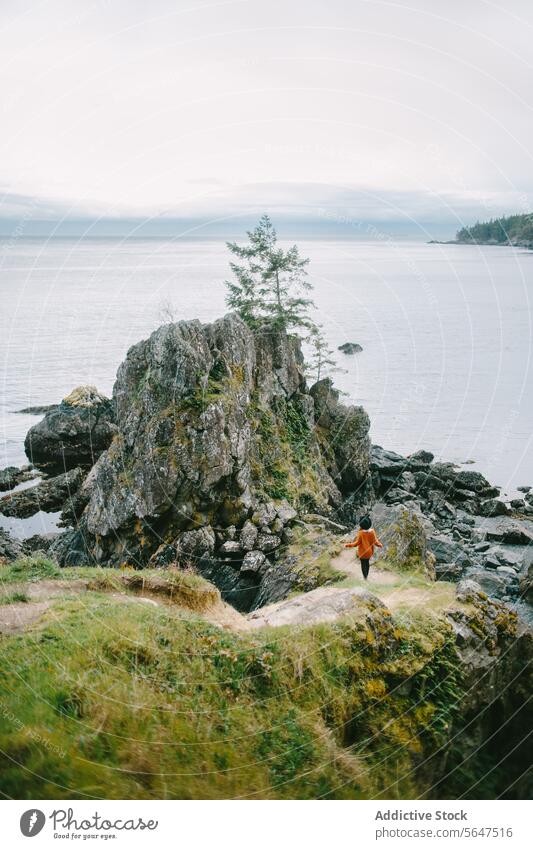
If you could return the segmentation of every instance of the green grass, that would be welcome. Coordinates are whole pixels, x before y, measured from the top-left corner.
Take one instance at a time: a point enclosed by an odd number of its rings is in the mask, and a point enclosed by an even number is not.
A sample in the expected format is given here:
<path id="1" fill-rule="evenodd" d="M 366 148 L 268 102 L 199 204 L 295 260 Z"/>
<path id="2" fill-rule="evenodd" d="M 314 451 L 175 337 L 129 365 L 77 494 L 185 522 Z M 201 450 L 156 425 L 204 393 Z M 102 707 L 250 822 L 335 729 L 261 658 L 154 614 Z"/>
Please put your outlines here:
<path id="1" fill-rule="evenodd" d="M 42 620 L 26 632 L 0 640 L 0 767 L 2 792 L 14 798 L 339 798 L 418 798 L 439 778 L 442 755 L 461 709 L 463 674 L 449 622 L 428 607 L 398 611 L 393 617 L 372 599 L 360 600 L 353 613 L 336 622 L 309 627 L 265 629 L 241 633 L 227 632 L 197 615 L 201 608 L 193 590 L 204 599 L 211 586 L 194 574 L 160 570 L 56 569 L 46 560 L 35 558 L 2 568 L 2 574 L 16 580 L 84 579 L 88 590 L 55 598 Z M 144 590 L 178 602 L 157 607 L 121 603 L 109 592 Z M 428 583 L 418 574 L 398 577 L 387 589 L 427 590 Z M 484 618 L 474 606 L 462 609 L 483 638 Z M 310 550 L 318 540 L 300 537 L 294 542 Z M 511 618 L 497 623 L 502 632 L 514 628 Z M 335 546 L 320 533 L 318 541 Z"/>
<path id="2" fill-rule="evenodd" d="M 2 640 L 0 647 L 0 748 L 5 754 L 2 767 L 2 792 L 17 798 L 231 798 L 239 795 L 266 798 L 364 798 L 379 795 L 395 798 L 413 798 L 423 790 L 422 778 L 412 771 L 422 752 L 430 752 L 443 740 L 443 719 L 432 725 L 432 719 L 453 713 L 455 703 L 448 688 L 432 690 L 426 684 L 430 664 L 432 680 L 448 677 L 454 656 L 451 632 L 445 623 L 425 619 L 405 626 L 364 604 L 353 617 L 337 623 L 293 630 L 285 628 L 240 635 L 224 631 L 186 611 L 119 604 L 100 591 L 88 591 L 75 599 L 57 599 L 40 629 Z M 399 686 L 407 677 L 412 683 L 408 694 Z"/>
<path id="3" fill-rule="evenodd" d="M 0 605 L 6 605 L 18 603 L 26 603 L 30 601 L 29 597 L 26 592 L 20 591 L 16 591 L 9 594 L 4 595 L 0 594 Z"/>
<path id="4" fill-rule="evenodd" d="M 34 582 L 46 578 L 53 578 L 64 577 L 67 570 L 62 570 L 54 563 L 50 559 L 37 555 L 32 557 L 22 558 L 8 565 L 0 566 L 0 586 L 4 584 L 26 582 Z"/>
<path id="5" fill-rule="evenodd" d="M 32 583 L 44 579 L 56 579 L 64 581 L 86 581 L 89 590 L 122 592 L 127 591 L 149 595 L 163 596 L 175 604 L 200 612 L 207 610 L 220 601 L 220 593 L 213 585 L 192 571 L 169 568 L 162 570 L 153 569 L 135 570 L 131 568 L 117 569 L 94 567 L 59 568 L 55 563 L 43 557 L 22 558 L 9 565 L 0 567 L 0 589 L 3 585 Z M 26 594 L 21 590 L 12 594 L 11 598 L 19 601 L 28 601 Z M 7 595 L 2 598 L 1 603 L 10 603 L 5 601 Z M 24 598 L 15 599 L 17 595 L 24 595 Z"/>
<path id="6" fill-rule="evenodd" d="M 89 579 L 88 589 L 99 590 L 110 590 L 121 591 L 128 590 L 148 595 L 160 595 L 178 605 L 200 612 L 208 610 L 220 601 L 220 593 L 213 585 L 200 576 L 191 571 L 170 568 L 163 570 L 148 569 L 144 570 L 124 570 L 120 571 L 108 569 L 92 570 L 83 570 Z M 77 569 L 67 570 L 76 573 Z"/>

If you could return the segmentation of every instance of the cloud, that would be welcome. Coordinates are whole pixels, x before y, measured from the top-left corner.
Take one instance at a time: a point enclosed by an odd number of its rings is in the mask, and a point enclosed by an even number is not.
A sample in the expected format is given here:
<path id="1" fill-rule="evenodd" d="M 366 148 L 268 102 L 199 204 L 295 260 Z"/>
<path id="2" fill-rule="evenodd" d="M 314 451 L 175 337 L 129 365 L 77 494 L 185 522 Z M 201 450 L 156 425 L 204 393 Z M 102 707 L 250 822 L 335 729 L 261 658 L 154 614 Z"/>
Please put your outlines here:
<path id="1" fill-rule="evenodd" d="M 521 0 L 513 0 L 503 9 L 481 0 L 468 3 L 414 0 L 410 3 L 302 0 L 262 2 L 129 2 L 70 3 L 53 0 L 49 3 L 3 4 L 0 13 L 2 52 L 0 78 L 4 99 L 0 180 L 9 196 L 0 214 L 12 215 L 17 196 L 31 200 L 43 215 L 126 217 L 198 217 L 247 214 L 264 205 L 288 215 L 308 217 L 318 206 L 349 216 L 363 215 L 398 221 L 407 216 L 421 222 L 438 215 L 443 222 L 493 209 L 524 211 L 533 189 L 530 43 L 533 32 L 533 8 Z"/>
<path id="2" fill-rule="evenodd" d="M 91 205 L 86 206 L 6 193 L 0 205 L 0 233 L 6 235 L 19 230 L 22 222 L 24 235 L 216 235 L 236 236 L 255 223 L 260 215 L 266 212 L 271 216 L 281 233 L 293 234 L 318 233 L 364 238 L 370 236 L 369 223 L 389 234 L 427 238 L 451 238 L 459 228 L 478 219 L 487 219 L 516 211 L 524 201 L 524 197 L 511 193 L 484 194 L 479 192 L 448 194 L 338 186 L 315 183 L 258 183 L 238 187 L 220 186 L 188 203 L 153 211 L 139 210 L 137 214 L 124 215 Z"/>

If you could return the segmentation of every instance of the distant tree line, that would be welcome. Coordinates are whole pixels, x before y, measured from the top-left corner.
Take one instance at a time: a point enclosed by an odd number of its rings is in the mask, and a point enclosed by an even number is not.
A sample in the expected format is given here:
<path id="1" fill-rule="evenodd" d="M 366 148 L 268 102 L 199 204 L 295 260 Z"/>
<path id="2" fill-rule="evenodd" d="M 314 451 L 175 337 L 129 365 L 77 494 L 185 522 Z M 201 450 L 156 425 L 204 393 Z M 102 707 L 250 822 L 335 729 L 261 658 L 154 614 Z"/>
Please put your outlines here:
<path id="1" fill-rule="evenodd" d="M 478 222 L 471 227 L 465 227 L 457 232 L 456 241 L 462 243 L 491 244 L 508 244 L 530 248 L 533 248 L 533 214 L 523 214 L 493 219 L 487 222 Z"/>

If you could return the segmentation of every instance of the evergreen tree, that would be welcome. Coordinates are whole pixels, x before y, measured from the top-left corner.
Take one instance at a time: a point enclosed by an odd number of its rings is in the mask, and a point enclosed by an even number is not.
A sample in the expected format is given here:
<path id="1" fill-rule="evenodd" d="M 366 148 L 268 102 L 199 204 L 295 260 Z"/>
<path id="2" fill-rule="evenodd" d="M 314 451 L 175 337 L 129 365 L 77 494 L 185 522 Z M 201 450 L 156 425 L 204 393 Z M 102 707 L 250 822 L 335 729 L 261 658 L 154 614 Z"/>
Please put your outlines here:
<path id="1" fill-rule="evenodd" d="M 265 320 L 270 320 L 275 326 L 285 329 L 311 328 L 313 324 L 308 315 L 308 310 L 314 303 L 303 294 L 313 288 L 308 281 L 306 267 L 310 260 L 300 257 L 296 244 L 286 251 L 277 245 L 277 234 L 268 216 L 264 215 L 255 229 L 247 232 L 249 243 L 243 247 L 233 242 L 226 243 L 230 252 L 242 262 L 229 262 L 235 279 L 226 283 L 228 288 L 227 305 L 236 312 L 253 328 Z"/>
<path id="2" fill-rule="evenodd" d="M 321 326 L 313 325 L 308 336 L 307 341 L 311 349 L 311 359 L 306 365 L 307 376 L 315 382 L 316 382 L 329 375 L 333 372 L 346 371 L 337 366 L 333 350 L 329 348 L 328 343 Z"/>

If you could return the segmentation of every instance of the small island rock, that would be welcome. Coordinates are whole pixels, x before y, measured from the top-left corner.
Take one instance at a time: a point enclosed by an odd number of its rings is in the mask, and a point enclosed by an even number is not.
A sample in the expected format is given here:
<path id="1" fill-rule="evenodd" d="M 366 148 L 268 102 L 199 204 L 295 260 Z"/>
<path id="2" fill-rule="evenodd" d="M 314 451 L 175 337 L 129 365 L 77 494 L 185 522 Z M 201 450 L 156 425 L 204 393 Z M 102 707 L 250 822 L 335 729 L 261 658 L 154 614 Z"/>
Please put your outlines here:
<path id="1" fill-rule="evenodd" d="M 339 346 L 338 345 L 338 350 L 347 355 L 353 355 L 363 350 L 362 346 L 358 343 L 346 342 Z"/>

